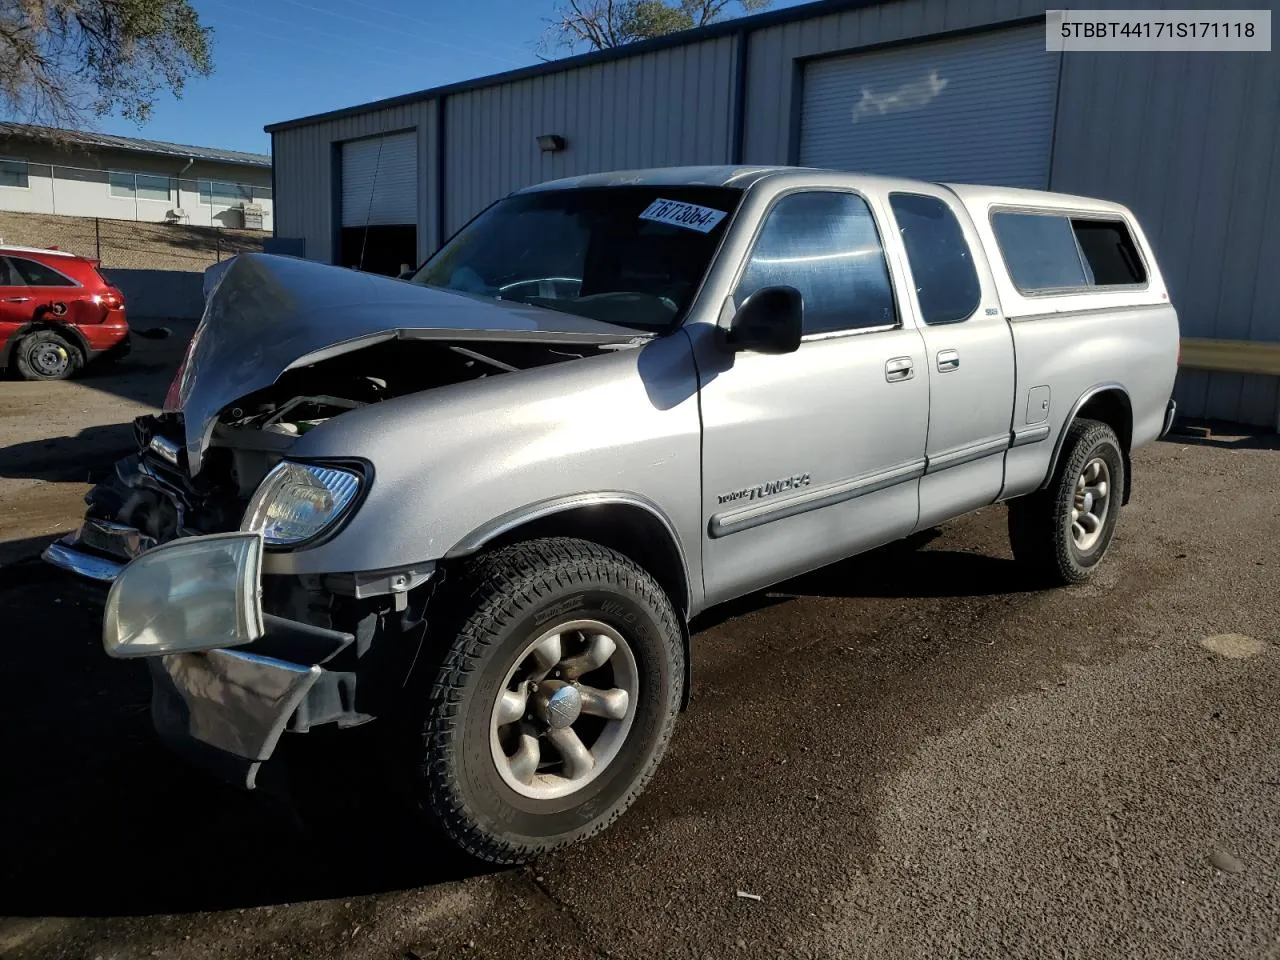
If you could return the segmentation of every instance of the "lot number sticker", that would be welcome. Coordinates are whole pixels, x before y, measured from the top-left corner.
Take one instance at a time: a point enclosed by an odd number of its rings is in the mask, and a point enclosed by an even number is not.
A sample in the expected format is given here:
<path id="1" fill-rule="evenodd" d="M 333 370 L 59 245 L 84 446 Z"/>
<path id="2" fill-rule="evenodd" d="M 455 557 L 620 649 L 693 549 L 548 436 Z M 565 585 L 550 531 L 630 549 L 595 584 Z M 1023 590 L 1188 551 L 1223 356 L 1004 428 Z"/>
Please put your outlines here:
<path id="1" fill-rule="evenodd" d="M 695 230 L 706 233 L 713 229 L 727 214 L 723 211 L 688 203 L 659 198 L 655 200 L 641 213 L 639 218 Z"/>

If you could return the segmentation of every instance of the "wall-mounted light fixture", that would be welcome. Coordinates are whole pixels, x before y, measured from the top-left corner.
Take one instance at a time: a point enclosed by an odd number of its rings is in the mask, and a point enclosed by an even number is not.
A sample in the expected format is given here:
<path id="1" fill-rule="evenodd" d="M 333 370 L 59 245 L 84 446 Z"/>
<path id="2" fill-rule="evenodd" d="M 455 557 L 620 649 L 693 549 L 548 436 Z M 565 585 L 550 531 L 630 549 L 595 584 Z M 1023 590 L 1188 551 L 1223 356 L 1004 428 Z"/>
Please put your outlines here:
<path id="1" fill-rule="evenodd" d="M 545 152 L 553 152 L 565 149 L 566 141 L 563 136 L 555 134 L 544 134 L 537 137 L 537 142 L 541 150 Z"/>

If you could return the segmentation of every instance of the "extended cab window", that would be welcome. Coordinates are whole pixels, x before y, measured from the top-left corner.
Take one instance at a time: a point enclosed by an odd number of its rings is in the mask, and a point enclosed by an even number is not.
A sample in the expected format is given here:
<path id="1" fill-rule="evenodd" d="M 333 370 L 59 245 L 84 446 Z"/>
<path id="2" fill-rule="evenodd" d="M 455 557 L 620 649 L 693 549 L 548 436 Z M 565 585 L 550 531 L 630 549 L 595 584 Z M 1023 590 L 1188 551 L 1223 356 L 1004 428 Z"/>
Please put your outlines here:
<path id="1" fill-rule="evenodd" d="M 896 312 L 889 273 L 873 216 L 865 201 L 855 194 L 816 191 L 791 194 L 780 199 L 767 215 L 734 296 L 739 306 L 750 294 L 765 286 L 786 285 L 798 288 L 803 298 L 805 335 L 895 324 Z"/>
<path id="2" fill-rule="evenodd" d="M 903 240 L 923 320 L 928 324 L 943 324 L 966 320 L 979 306 L 981 290 L 971 251 L 959 222 L 948 204 L 936 197 L 893 192 L 890 196 L 890 205 Z"/>
<path id="3" fill-rule="evenodd" d="M 992 214 L 992 225 L 1003 257 L 1016 287 L 1023 293 L 1069 290 L 1083 290 L 1104 286 L 1141 284 L 1146 281 L 1145 269 L 1125 223 L 1118 220 L 1071 217 L 1065 214 L 1000 211 Z"/>
<path id="4" fill-rule="evenodd" d="M 76 286 L 75 281 L 48 267 L 38 262 L 22 258 L 10 257 L 10 262 L 17 275 L 17 283 L 32 286 L 46 287 L 59 286 Z"/>

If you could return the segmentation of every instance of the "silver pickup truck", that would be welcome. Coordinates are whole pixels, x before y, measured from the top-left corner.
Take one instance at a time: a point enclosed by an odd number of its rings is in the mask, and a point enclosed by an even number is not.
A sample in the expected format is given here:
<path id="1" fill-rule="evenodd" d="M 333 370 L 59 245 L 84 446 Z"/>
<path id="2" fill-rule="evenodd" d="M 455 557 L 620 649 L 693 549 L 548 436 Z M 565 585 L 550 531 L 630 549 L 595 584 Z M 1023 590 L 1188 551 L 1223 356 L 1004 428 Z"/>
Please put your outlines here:
<path id="1" fill-rule="evenodd" d="M 145 657 L 153 675 L 153 720 L 162 738 L 201 766 L 252 789 L 284 733 L 376 722 L 425 822 L 481 859 L 514 863 L 601 831 L 629 805 L 655 771 L 689 691 L 689 618 L 712 606 L 991 504 L 1006 501 L 1013 552 L 1047 581 L 1083 582 L 1105 555 L 1130 488 L 1130 453 L 1170 429 L 1179 322 L 1146 238 L 1129 209 L 1111 202 L 1035 191 L 931 183 L 803 169 L 730 167 L 634 171 L 551 182 L 508 195 L 478 215 L 406 281 L 280 257 L 243 254 L 219 279 L 161 414 L 137 420 L 138 450 L 92 491 L 82 529 L 47 550 L 49 562 L 109 582 L 103 642 L 111 657 Z"/>

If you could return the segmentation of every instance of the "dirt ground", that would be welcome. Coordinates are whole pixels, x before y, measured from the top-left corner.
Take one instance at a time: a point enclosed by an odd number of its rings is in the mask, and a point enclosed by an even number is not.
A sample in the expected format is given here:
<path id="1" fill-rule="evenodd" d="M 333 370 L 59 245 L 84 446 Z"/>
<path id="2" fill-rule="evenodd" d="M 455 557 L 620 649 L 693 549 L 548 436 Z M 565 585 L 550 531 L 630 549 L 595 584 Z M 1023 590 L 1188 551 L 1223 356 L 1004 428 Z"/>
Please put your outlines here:
<path id="1" fill-rule="evenodd" d="M 693 699 L 660 772 L 634 808 L 601 838 L 519 870 L 484 870 L 421 842 L 378 786 L 365 741 L 353 731 L 338 742 L 313 733 L 288 744 L 324 817 L 301 822 L 281 803 L 220 788 L 185 770 L 151 736 L 143 667 L 106 660 L 98 642 L 102 592 L 20 560 L 77 519 L 85 481 L 129 434 L 123 423 L 162 395 L 181 344 L 179 338 L 145 348 L 119 372 L 66 385 L 0 383 L 0 563 L 0 628 L 7 660 L 0 797 L 0 955 L 9 958 L 516 958 L 554 949 L 555 957 L 1121 958 L 1280 958 L 1280 583 L 1280 444 L 1270 436 L 1175 437 L 1141 451 L 1114 549 L 1092 585 L 1048 592 L 1030 589 L 1008 554 L 1002 508 L 990 508 L 909 542 L 808 576 L 721 610 L 696 625 Z"/>
<path id="2" fill-rule="evenodd" d="M 206 268 L 237 253 L 262 250 L 267 233 L 260 230 L 247 230 L 174 223 L 153 223 L 95 218 L 0 211 L 0 238 L 7 244 L 57 248 L 99 260 L 103 269 L 122 268 L 203 272 Z"/>

